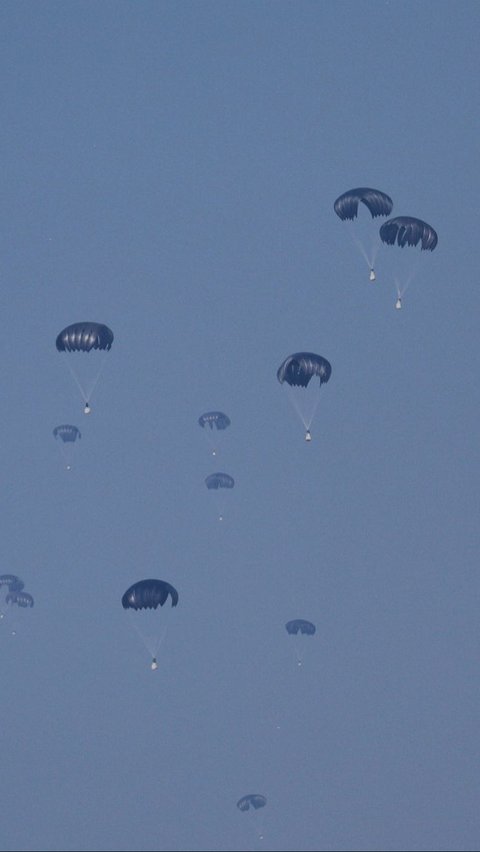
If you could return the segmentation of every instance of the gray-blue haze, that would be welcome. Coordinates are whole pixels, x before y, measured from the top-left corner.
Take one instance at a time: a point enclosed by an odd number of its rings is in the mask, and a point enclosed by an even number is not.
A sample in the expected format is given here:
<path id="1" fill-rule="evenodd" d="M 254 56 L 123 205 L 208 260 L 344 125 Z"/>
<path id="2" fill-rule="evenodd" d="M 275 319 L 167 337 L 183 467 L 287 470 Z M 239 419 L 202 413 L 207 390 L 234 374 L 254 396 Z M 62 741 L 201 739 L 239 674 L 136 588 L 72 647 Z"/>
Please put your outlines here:
<path id="1" fill-rule="evenodd" d="M 35 609 L 22 612 L 16 637 L 0 623 L 2 696 L 0 845 L 3 850 L 243 850 L 257 843 L 250 814 L 237 811 L 236 801 L 247 792 L 266 794 L 262 848 L 272 850 L 476 850 L 479 843 L 478 531 L 479 297 L 478 266 L 479 4 L 475 2 L 92 2 L 4 2 L 0 9 L 2 209 L 1 240 L 2 535 L 0 572 L 17 573 L 35 598 Z M 375 186 L 393 197 L 395 215 L 417 215 L 436 227 L 440 241 L 405 295 L 403 311 L 394 311 L 394 247 L 379 250 L 376 284 L 332 205 L 339 194 L 354 186 Z M 61 328 L 78 320 L 105 322 L 116 334 L 89 416 L 54 341 Z M 177 587 L 181 601 L 170 617 L 156 672 L 120 604 L 129 584 L 152 575 Z M 323 387 L 310 445 L 275 371 L 289 353 L 305 349 L 321 354 L 332 363 L 332 380 Z M 210 408 L 225 411 L 233 422 L 214 461 L 196 418 Z M 221 524 L 203 477 L 220 468 L 236 478 Z M 302 668 L 298 668 L 285 621 L 301 617 L 317 623 Z M 60 423 L 75 423 L 83 432 L 68 473 L 51 430 Z"/>

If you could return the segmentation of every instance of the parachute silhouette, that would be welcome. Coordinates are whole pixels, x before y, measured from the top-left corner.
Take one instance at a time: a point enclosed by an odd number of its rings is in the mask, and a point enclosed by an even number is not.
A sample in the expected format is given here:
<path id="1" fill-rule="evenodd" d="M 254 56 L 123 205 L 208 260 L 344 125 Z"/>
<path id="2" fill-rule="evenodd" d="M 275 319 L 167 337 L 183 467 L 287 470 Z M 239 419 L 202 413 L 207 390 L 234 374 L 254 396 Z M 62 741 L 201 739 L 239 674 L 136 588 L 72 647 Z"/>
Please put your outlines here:
<path id="1" fill-rule="evenodd" d="M 113 332 L 105 325 L 94 322 L 77 322 L 66 327 L 59 333 L 56 339 L 56 347 L 58 351 L 76 352 L 77 351 L 89 352 L 93 349 L 104 350 L 110 350 L 114 337 Z"/>
<path id="2" fill-rule="evenodd" d="M 350 190 L 339 196 L 334 203 L 334 209 L 337 215 L 343 220 L 352 220 L 357 217 L 359 203 L 363 203 L 367 208 L 373 218 L 380 216 L 388 216 L 393 208 L 393 200 L 385 193 L 375 189 L 362 187 Z"/>
<path id="3" fill-rule="evenodd" d="M 155 579 L 146 579 L 137 582 L 128 588 L 122 597 L 122 605 L 124 609 L 142 610 L 143 609 L 157 609 L 158 606 L 164 606 L 170 594 L 172 607 L 177 606 L 179 598 L 177 590 L 168 582 Z"/>
<path id="4" fill-rule="evenodd" d="M 219 430 L 224 430 L 229 426 L 231 422 L 228 416 L 222 412 L 218 411 L 210 411 L 212 412 L 207 412 L 201 415 L 198 420 L 199 425 L 203 428 L 207 425 L 213 430 L 214 427 Z"/>
<path id="5" fill-rule="evenodd" d="M 280 383 L 286 382 L 292 386 L 296 386 L 307 387 L 312 377 L 318 376 L 320 380 L 320 385 L 327 382 L 331 375 L 331 365 L 326 359 L 319 355 L 308 352 L 300 352 L 288 356 L 282 363 L 277 371 L 277 377 Z"/>
<path id="6" fill-rule="evenodd" d="M 386 221 L 380 228 L 380 237 L 383 242 L 390 245 L 396 244 L 401 247 L 410 246 L 416 246 L 420 243 L 421 250 L 425 250 L 434 251 L 438 241 L 438 236 L 436 232 L 429 224 L 418 218 L 405 216 L 401 216 Z"/>
<path id="7" fill-rule="evenodd" d="M 316 631 L 316 627 L 312 622 L 302 619 L 295 619 L 287 622 L 285 626 L 288 633 L 291 634 L 296 635 L 299 633 L 309 635 L 314 635 Z"/>
<path id="8" fill-rule="evenodd" d="M 63 424 L 54 428 L 53 434 L 56 439 L 60 439 L 64 442 L 73 442 L 76 440 L 81 438 L 81 432 L 76 426 L 67 424 Z"/>
<path id="9" fill-rule="evenodd" d="M 265 796 L 258 794 L 247 794 L 238 800 L 237 807 L 242 811 L 248 811 L 251 807 L 256 810 L 260 808 L 265 806 L 267 801 Z"/>
<path id="10" fill-rule="evenodd" d="M 205 482 L 208 489 L 230 488 L 234 488 L 234 479 L 229 475 L 225 473 L 221 472 L 217 472 L 209 475 L 205 478 Z"/>
<path id="11" fill-rule="evenodd" d="M 9 591 L 6 596 L 5 600 L 7 604 L 16 604 L 21 607 L 25 608 L 34 606 L 34 600 L 32 596 L 28 593 L 24 591 Z"/>
<path id="12" fill-rule="evenodd" d="M 20 591 L 24 588 L 24 584 L 22 580 L 15 575 L 11 574 L 0 575 L 0 586 L 7 585 L 12 592 Z"/>

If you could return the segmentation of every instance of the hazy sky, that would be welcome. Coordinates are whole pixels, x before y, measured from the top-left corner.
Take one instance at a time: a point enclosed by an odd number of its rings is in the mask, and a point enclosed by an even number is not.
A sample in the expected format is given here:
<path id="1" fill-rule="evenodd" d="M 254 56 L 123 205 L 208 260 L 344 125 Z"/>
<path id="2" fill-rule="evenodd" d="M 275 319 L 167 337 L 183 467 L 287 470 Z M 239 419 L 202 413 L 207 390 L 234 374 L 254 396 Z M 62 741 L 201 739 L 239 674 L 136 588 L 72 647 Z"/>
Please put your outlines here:
<path id="1" fill-rule="evenodd" d="M 9 609 L 0 623 L 2 703 L 1 748 L 1 850 L 192 850 L 475 850 L 479 849 L 479 402 L 478 161 L 480 75 L 478 2 L 350 2 L 217 2 L 67 2 L 4 0 L 0 7 L 2 205 L 1 238 L 2 535 L 0 573 L 16 573 L 36 600 L 33 610 Z M 332 202 L 345 190 L 372 185 L 392 196 L 393 214 L 418 216 L 436 228 L 440 240 L 434 253 L 380 246 L 376 283 Z M 66 325 L 83 319 L 106 323 L 115 334 L 88 416 L 55 337 Z M 179 591 L 179 605 L 170 611 L 157 672 L 120 602 L 129 584 L 150 577 L 166 580 Z M 302 350 L 317 352 L 332 363 L 332 379 L 321 388 L 311 444 L 276 372 L 286 355 Z M 197 417 L 214 408 L 232 418 L 214 458 Z M 299 668 L 285 621 L 306 617 L 318 626 Z M 235 477 L 222 520 L 204 478 L 219 469 Z M 65 422 L 82 430 L 68 472 L 52 430 Z M 397 312 L 394 276 L 411 257 L 418 271 Z M 268 797 L 262 811 L 241 813 L 235 804 L 247 792 Z"/>

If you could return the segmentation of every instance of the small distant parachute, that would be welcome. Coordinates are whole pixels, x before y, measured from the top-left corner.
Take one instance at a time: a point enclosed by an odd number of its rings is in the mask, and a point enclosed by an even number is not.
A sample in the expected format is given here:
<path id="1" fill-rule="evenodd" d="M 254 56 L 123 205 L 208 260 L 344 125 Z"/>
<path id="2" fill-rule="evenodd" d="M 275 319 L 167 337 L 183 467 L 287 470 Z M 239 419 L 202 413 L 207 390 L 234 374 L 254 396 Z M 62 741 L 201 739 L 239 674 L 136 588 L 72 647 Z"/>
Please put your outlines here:
<path id="1" fill-rule="evenodd" d="M 266 797 L 260 794 L 247 794 L 238 800 L 237 807 L 242 811 L 248 811 L 251 807 L 256 810 L 265 806 L 267 802 Z"/>
<path id="2" fill-rule="evenodd" d="M 198 420 L 199 425 L 203 428 L 207 425 L 213 430 L 214 427 L 219 430 L 224 430 L 229 426 L 231 422 L 229 417 L 221 411 L 212 411 L 211 412 L 207 412 L 201 415 Z"/>
<path id="3" fill-rule="evenodd" d="M 34 600 L 32 596 L 28 593 L 22 590 L 23 591 L 9 591 L 6 596 L 5 600 L 7 604 L 15 604 L 23 608 L 30 607 L 30 608 L 34 606 Z"/>
<path id="4" fill-rule="evenodd" d="M 292 635 L 296 635 L 300 633 L 307 635 L 314 635 L 316 631 L 316 627 L 312 622 L 302 619 L 295 619 L 287 622 L 285 626 L 288 633 Z"/>
<path id="5" fill-rule="evenodd" d="M 64 442 L 75 442 L 76 440 L 81 438 L 81 432 L 76 426 L 68 424 L 63 424 L 54 428 L 53 434 L 56 439 L 60 439 Z"/>
<path id="6" fill-rule="evenodd" d="M 280 383 L 286 381 L 288 385 L 307 387 L 312 377 L 318 376 L 321 384 L 328 382 L 331 374 L 331 365 L 326 359 L 319 355 L 308 352 L 300 352 L 288 356 L 282 363 L 277 371 L 277 377 Z"/>
<path id="7" fill-rule="evenodd" d="M 217 472 L 209 475 L 205 479 L 205 483 L 208 489 L 230 488 L 234 488 L 234 481 L 233 477 L 225 473 L 221 472 Z"/>
<path id="8" fill-rule="evenodd" d="M 56 339 L 56 347 L 58 351 L 75 352 L 89 352 L 93 349 L 105 350 L 109 350 L 112 345 L 114 337 L 113 332 L 105 325 L 94 322 L 77 322 L 66 327 L 59 333 Z"/>
<path id="9" fill-rule="evenodd" d="M 363 203 L 367 208 L 373 218 L 380 216 L 388 216 L 393 208 L 393 200 L 385 193 L 375 189 L 362 187 L 349 190 L 338 197 L 334 203 L 334 209 L 338 216 L 343 220 L 352 220 L 357 217 L 359 203 Z"/>
<path id="10" fill-rule="evenodd" d="M 65 327 L 56 337 L 56 347 L 59 352 L 68 353 L 67 364 L 80 391 L 85 403 L 84 413 L 88 415 L 91 411 L 90 401 L 93 391 L 98 381 L 103 365 L 103 355 L 90 356 L 86 363 L 76 355 L 72 358 L 71 353 L 89 353 L 93 350 L 98 350 L 102 353 L 108 352 L 111 348 L 114 338 L 113 333 L 109 327 L 103 324 L 95 322 L 78 322 Z M 78 371 L 83 367 L 81 377 Z M 76 370 L 73 369 L 72 360 L 75 365 Z"/>
<path id="11" fill-rule="evenodd" d="M 171 585 L 168 582 L 154 579 L 147 579 L 138 582 L 129 587 L 122 597 L 122 605 L 124 609 L 142 610 L 143 609 L 154 609 L 165 604 L 169 596 L 171 597 L 171 606 L 174 607 L 178 605 L 179 596 L 177 590 Z"/>
<path id="12" fill-rule="evenodd" d="M 382 225 L 380 229 L 380 237 L 383 242 L 390 245 L 396 244 L 401 247 L 420 245 L 421 250 L 434 251 L 438 241 L 438 236 L 435 230 L 428 224 L 422 220 L 417 218 L 405 216 L 401 216 L 389 220 Z"/>

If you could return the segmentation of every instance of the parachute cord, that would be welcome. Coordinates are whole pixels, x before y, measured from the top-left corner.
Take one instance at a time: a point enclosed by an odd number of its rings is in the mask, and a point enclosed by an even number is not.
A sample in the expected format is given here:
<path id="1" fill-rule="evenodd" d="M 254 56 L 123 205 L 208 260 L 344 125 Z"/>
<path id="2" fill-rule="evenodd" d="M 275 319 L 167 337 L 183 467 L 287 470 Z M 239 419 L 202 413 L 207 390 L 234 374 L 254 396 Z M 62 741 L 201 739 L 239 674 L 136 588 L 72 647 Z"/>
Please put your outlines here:
<path id="1" fill-rule="evenodd" d="M 372 259 L 369 257 L 363 244 L 357 236 L 352 236 L 353 242 L 357 245 L 369 268 L 373 270 L 375 257 L 376 253 L 372 255 Z"/>
<path id="2" fill-rule="evenodd" d="M 102 373 L 104 369 L 105 362 L 104 359 L 100 365 L 98 372 L 92 383 L 90 387 L 88 399 L 84 401 L 89 402 L 99 380 Z"/>
<path id="3" fill-rule="evenodd" d="M 70 363 L 70 361 L 68 358 L 67 365 L 69 370 L 72 376 L 80 391 L 82 397 L 85 403 L 88 403 L 88 398 L 84 390 L 82 385 L 79 380 Z"/>

